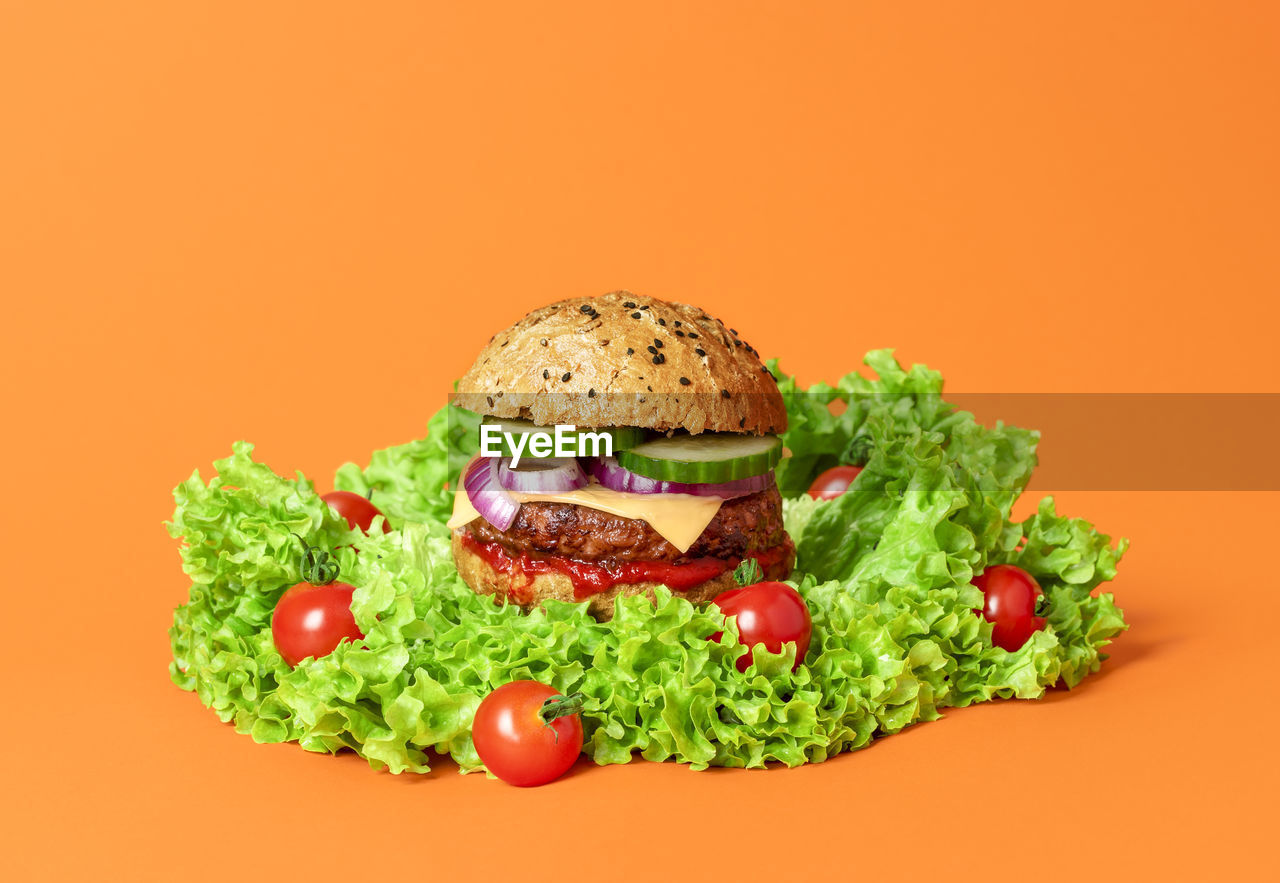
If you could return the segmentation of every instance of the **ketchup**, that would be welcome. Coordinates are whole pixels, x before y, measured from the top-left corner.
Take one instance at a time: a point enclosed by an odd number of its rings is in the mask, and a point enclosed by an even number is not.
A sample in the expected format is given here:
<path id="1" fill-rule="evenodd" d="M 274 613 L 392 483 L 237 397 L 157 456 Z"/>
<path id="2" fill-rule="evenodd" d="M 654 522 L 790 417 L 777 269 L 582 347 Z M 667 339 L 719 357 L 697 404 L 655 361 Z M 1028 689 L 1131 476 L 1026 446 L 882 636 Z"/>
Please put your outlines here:
<path id="1" fill-rule="evenodd" d="M 482 542 L 465 530 L 461 535 L 462 544 L 498 572 L 525 576 L 524 585 L 512 581 L 508 594 L 516 603 L 527 604 L 533 600 L 528 591 L 535 575 L 558 573 L 568 576 L 573 584 L 575 600 L 582 600 L 620 584 L 648 582 L 660 583 L 678 592 L 690 589 L 735 568 L 741 562 L 740 558 L 724 559 L 705 557 L 678 563 L 659 561 L 628 562 L 607 566 L 559 556 L 533 556 L 524 551 L 515 557 L 499 544 Z M 789 541 L 761 552 L 748 554 L 766 571 L 789 554 L 791 545 Z"/>

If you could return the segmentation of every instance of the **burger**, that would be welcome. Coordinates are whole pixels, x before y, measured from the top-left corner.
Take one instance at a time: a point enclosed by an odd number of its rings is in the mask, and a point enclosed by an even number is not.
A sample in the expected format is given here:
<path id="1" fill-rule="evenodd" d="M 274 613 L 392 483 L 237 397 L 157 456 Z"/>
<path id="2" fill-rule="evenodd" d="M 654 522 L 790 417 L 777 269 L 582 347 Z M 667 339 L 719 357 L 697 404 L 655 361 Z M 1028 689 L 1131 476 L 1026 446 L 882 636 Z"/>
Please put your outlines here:
<path id="1" fill-rule="evenodd" d="M 529 608 L 549 599 L 586 603 L 594 617 L 611 618 L 618 595 L 653 594 L 660 585 L 698 605 L 735 586 L 734 571 L 743 561 L 755 561 L 765 579 L 784 579 L 794 566 L 794 546 L 783 527 L 782 504 L 772 471 L 783 454 L 779 435 L 787 426 L 786 409 L 775 380 L 754 349 L 731 328 L 696 307 L 618 291 L 597 297 L 567 299 L 534 311 L 492 337 L 458 385 L 453 404 L 480 415 L 478 452 L 462 471 L 451 520 L 452 551 L 460 575 L 473 590 Z"/>

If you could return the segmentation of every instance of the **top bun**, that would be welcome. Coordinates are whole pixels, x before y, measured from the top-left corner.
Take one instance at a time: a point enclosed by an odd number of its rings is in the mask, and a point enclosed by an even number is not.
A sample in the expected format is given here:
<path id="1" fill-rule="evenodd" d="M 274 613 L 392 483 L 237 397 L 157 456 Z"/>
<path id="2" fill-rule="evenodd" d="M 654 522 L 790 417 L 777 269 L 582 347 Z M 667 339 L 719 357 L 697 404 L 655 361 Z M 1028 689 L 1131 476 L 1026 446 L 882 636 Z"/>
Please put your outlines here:
<path id="1" fill-rule="evenodd" d="M 538 425 L 572 424 L 591 427 L 631 426 L 655 430 L 719 431 L 761 434 L 781 433 L 788 425 L 785 404 L 775 381 L 753 348 L 734 331 L 696 307 L 617 291 L 593 298 L 571 298 L 536 310 L 492 338 L 460 382 L 454 402 L 463 408 L 494 417 L 528 419 Z"/>

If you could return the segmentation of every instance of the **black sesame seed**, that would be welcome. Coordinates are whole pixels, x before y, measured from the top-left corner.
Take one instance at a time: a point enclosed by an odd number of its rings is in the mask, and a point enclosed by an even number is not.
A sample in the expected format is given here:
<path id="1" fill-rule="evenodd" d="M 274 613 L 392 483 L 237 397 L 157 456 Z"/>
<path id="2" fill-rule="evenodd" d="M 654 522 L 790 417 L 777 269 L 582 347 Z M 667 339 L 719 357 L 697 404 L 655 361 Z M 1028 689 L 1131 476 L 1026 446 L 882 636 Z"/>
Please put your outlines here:
<path id="1" fill-rule="evenodd" d="M 627 355 L 632 355 L 634 354 L 634 350 L 635 349 L 628 347 L 626 353 L 627 351 Z"/>
<path id="2" fill-rule="evenodd" d="M 743 345 L 741 341 L 736 338 L 734 338 L 733 342 L 735 347 L 740 347 Z"/>
<path id="3" fill-rule="evenodd" d="M 642 310 L 646 310 L 646 311 L 650 309 L 650 305 L 644 305 L 639 308 Z"/>
<path id="4" fill-rule="evenodd" d="M 675 334 L 679 337 L 681 337 L 681 338 L 685 337 L 685 333 L 684 332 L 680 330 L 676 330 Z"/>
<path id="5" fill-rule="evenodd" d="M 581 313 L 588 313 L 592 312 L 592 307 L 588 304 L 583 304 L 580 308 Z"/>
<path id="6" fill-rule="evenodd" d="M 641 313 L 639 312 L 634 312 L 630 314 L 630 317 L 634 319 L 640 319 L 641 317 Z"/>
<path id="7" fill-rule="evenodd" d="M 700 347 L 696 347 L 695 352 L 701 357 L 705 357 L 707 352 Z"/>
<path id="8" fill-rule="evenodd" d="M 494 398 L 491 396 L 486 396 L 487 404 L 492 408 L 494 404 Z"/>
<path id="9" fill-rule="evenodd" d="M 665 327 L 666 323 L 664 319 L 660 318 L 658 320 L 659 325 Z"/>
<path id="10" fill-rule="evenodd" d="M 661 348 L 665 345 L 663 343 L 660 339 L 656 338 L 654 340 L 654 346 Z"/>
<path id="11" fill-rule="evenodd" d="M 652 360 L 655 365 L 661 364 L 665 362 L 665 356 L 659 352 L 658 354 L 654 355 Z"/>
<path id="12" fill-rule="evenodd" d="M 629 301 L 623 303 L 624 308 L 629 309 L 634 309 L 636 306 L 635 302 Z"/>
<path id="13" fill-rule="evenodd" d="M 550 374 L 549 370 L 544 369 L 542 373 L 543 379 L 545 380 L 549 379 L 550 375 Z"/>
<path id="14" fill-rule="evenodd" d="M 653 390 L 651 386 L 647 386 L 647 390 L 650 392 L 654 391 Z"/>
<path id="15" fill-rule="evenodd" d="M 653 346 L 651 345 L 647 347 L 648 351 L 653 354 L 657 354 L 657 349 Z"/>
<path id="16" fill-rule="evenodd" d="M 691 381 L 687 377 L 681 376 L 679 379 L 680 384 L 687 386 L 691 384 Z"/>
<path id="17" fill-rule="evenodd" d="M 727 399 L 731 397 L 731 395 L 727 389 L 721 389 L 720 393 L 722 397 Z"/>
<path id="18" fill-rule="evenodd" d="M 729 328 L 730 332 L 736 336 L 739 333 L 735 330 L 737 329 Z"/>
<path id="19" fill-rule="evenodd" d="M 679 320 L 675 320 L 674 322 L 674 326 L 676 327 L 680 327 L 683 323 Z"/>
<path id="20" fill-rule="evenodd" d="M 694 339 L 698 339 L 699 335 L 691 331 L 688 335 L 689 338 Z"/>
<path id="21" fill-rule="evenodd" d="M 770 373 L 767 367 L 765 366 L 761 366 L 761 371 L 767 375 Z"/>
<path id="22" fill-rule="evenodd" d="M 588 393 L 588 397 L 593 399 L 596 394 L 594 388 L 589 388 Z"/>
<path id="23" fill-rule="evenodd" d="M 562 382 L 566 382 L 570 380 L 571 376 L 571 372 L 565 372 L 561 378 Z"/>

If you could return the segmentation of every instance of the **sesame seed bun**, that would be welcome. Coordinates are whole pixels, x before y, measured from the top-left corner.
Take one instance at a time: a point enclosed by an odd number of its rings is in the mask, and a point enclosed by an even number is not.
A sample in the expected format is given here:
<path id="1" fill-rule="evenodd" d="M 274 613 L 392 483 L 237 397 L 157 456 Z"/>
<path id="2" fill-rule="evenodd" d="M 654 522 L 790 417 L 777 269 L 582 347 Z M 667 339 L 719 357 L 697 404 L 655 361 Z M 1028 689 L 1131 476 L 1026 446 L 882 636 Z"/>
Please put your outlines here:
<path id="1" fill-rule="evenodd" d="M 637 427 L 660 431 L 683 430 L 696 434 L 706 431 L 775 434 L 787 428 L 786 408 L 774 378 L 760 360 L 758 353 L 722 322 L 691 306 L 618 291 L 593 298 L 570 298 L 536 310 L 492 338 L 459 383 L 455 403 L 468 410 L 500 418 L 523 418 L 542 426 L 565 424 L 595 427 Z"/>

